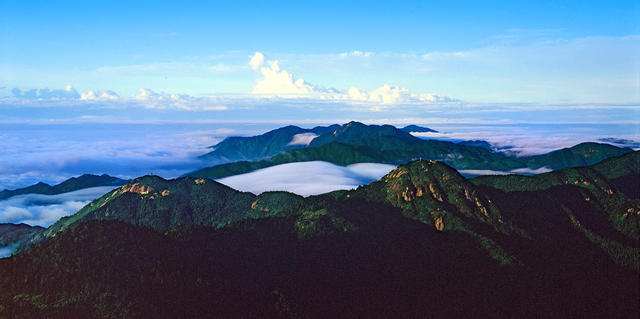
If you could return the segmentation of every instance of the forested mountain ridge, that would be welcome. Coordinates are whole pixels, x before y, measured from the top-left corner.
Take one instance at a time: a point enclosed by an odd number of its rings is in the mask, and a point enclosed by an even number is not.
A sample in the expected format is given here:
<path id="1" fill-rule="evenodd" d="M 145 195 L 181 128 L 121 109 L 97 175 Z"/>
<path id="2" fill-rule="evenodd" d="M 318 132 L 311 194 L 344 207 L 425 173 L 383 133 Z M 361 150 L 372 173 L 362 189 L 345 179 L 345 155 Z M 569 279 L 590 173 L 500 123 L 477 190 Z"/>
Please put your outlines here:
<path id="1" fill-rule="evenodd" d="M 73 177 L 53 186 L 47 184 L 42 182 L 23 188 L 12 190 L 4 190 L 0 192 L 0 200 L 8 198 L 13 196 L 25 194 L 37 194 L 54 195 L 74 191 L 85 188 L 101 186 L 120 186 L 128 181 L 105 174 L 99 175 L 85 174 L 78 177 Z"/>
<path id="2" fill-rule="evenodd" d="M 498 176 L 468 180 L 444 163 L 420 160 L 402 165 L 377 181 L 350 191 L 338 191 L 306 198 L 280 192 L 264 197 L 238 192 L 207 179 L 183 178 L 167 181 L 154 176 L 144 176 L 102 197 L 81 210 L 75 220 L 17 256 L 0 260 L 0 314 L 12 317 L 59 317 L 78 316 L 102 318 L 236 316 L 303 317 L 316 318 L 378 316 L 413 317 L 556 317 L 636 317 L 640 298 L 637 282 L 639 246 L 635 226 L 640 213 L 638 151 L 587 167 L 566 169 L 532 177 Z M 187 219 L 189 209 L 208 219 Z"/>

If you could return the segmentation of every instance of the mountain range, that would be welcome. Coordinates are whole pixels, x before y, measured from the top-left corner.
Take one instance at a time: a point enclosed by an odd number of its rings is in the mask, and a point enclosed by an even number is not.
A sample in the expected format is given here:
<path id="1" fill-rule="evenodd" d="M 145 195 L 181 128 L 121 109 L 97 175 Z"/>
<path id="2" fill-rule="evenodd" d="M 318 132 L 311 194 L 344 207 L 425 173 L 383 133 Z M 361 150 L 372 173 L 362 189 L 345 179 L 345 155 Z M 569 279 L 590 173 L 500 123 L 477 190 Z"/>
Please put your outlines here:
<path id="1" fill-rule="evenodd" d="M 546 154 L 520 157 L 493 150 L 484 141 L 470 141 L 458 143 L 436 140 L 423 140 L 408 133 L 406 129 L 399 129 L 390 125 L 367 125 L 357 122 L 351 122 L 340 126 L 336 125 L 314 129 L 319 135 L 310 140 L 309 145 L 300 145 L 288 149 L 267 147 L 277 135 L 278 145 L 284 145 L 293 139 L 292 134 L 303 129 L 295 127 L 287 127 L 269 132 L 256 137 L 226 139 L 218 145 L 224 145 L 227 153 L 232 149 L 239 154 L 235 158 L 250 159 L 208 167 L 186 174 L 186 176 L 211 178 L 216 179 L 249 172 L 259 169 L 286 163 L 306 161 L 324 161 L 339 165 L 347 165 L 356 163 L 371 162 L 399 165 L 413 160 L 424 159 L 441 161 L 459 170 L 486 170 L 509 171 L 517 169 L 529 169 L 534 170 L 542 168 L 554 170 L 570 167 L 590 165 L 610 157 L 622 155 L 631 152 L 631 148 L 620 148 L 612 145 L 599 143 L 582 143 L 569 148 L 560 149 Z M 209 158 L 215 154 L 220 158 L 217 147 L 216 150 L 202 157 Z M 243 140 L 243 147 L 231 147 L 227 139 L 238 145 Z M 409 131 L 426 128 L 417 128 L 409 126 Z M 276 154 L 265 159 L 266 154 Z M 262 156 L 253 156 L 258 152 Z"/>
<path id="2" fill-rule="evenodd" d="M 211 151 L 199 157 L 203 159 L 218 164 L 240 161 L 251 161 L 269 158 L 284 151 L 312 146 L 318 146 L 338 139 L 344 143 L 351 141 L 358 145 L 358 141 L 373 141 L 374 146 L 386 146 L 385 139 L 390 138 L 405 140 L 416 140 L 410 136 L 409 132 L 438 132 L 429 128 L 412 125 L 399 129 L 389 125 L 377 126 L 366 126 L 358 122 L 351 122 L 342 126 L 336 124 L 325 127 L 320 126 L 310 129 L 306 129 L 295 126 L 287 126 L 273 130 L 257 136 L 247 137 L 228 137 L 221 142 L 211 147 Z M 397 138 L 398 132 L 403 132 L 399 138 Z M 395 141 L 390 142 L 396 145 Z"/>
<path id="3" fill-rule="evenodd" d="M 52 195 L 75 191 L 81 189 L 100 186 L 119 186 L 124 184 L 128 181 L 122 179 L 110 176 L 106 174 L 99 175 L 85 174 L 77 177 L 73 177 L 53 186 L 47 184 L 42 182 L 23 188 L 12 190 L 6 190 L 0 191 L 0 200 L 6 199 L 13 196 L 27 194 L 39 194 Z"/>
<path id="4" fill-rule="evenodd" d="M 156 176 L 142 176 L 108 193 L 29 239 L 18 255 L 0 261 L 0 317 L 99 317 L 103 318 L 172 317 L 434 317 L 637 317 L 639 306 L 638 275 L 640 271 L 638 224 L 640 217 L 640 152 L 628 152 L 587 167 L 568 168 L 534 176 L 489 176 L 467 179 L 446 163 L 419 159 L 399 166 L 379 180 L 351 191 L 338 191 L 305 198 L 286 192 L 264 193 L 258 196 L 232 189 L 207 178 L 184 177 L 168 181 Z M 580 149 L 559 152 L 552 158 L 564 164 L 573 156 L 589 161 L 601 155 L 589 144 Z M 317 147 L 288 151 L 292 152 L 330 147 L 338 147 L 369 150 L 366 140 L 355 146 L 332 141 Z"/>

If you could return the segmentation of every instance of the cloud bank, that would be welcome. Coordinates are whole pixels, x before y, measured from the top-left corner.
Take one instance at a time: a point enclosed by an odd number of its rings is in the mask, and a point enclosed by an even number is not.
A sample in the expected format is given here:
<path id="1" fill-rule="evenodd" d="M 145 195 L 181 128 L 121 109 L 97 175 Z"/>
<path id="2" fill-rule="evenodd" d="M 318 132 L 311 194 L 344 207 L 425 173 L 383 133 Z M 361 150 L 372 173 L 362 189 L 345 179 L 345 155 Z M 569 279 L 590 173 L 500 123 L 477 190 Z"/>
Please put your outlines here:
<path id="1" fill-rule="evenodd" d="M 62 217 L 72 215 L 91 201 L 103 195 L 113 189 L 113 187 L 94 187 L 66 193 L 54 195 L 28 194 L 15 196 L 5 200 L 0 201 L 0 223 L 23 223 L 34 226 L 48 227 Z"/>
<path id="2" fill-rule="evenodd" d="M 195 123 L 181 124 L 164 123 L 158 124 L 83 124 L 73 123 L 68 125 L 64 124 L 40 125 L 0 125 L 0 147 L 3 151 L 0 161 L 0 190 L 20 188 L 42 181 L 52 185 L 68 178 L 86 173 L 99 174 L 107 174 L 127 179 L 151 173 L 170 178 L 207 166 L 212 165 L 196 158 L 209 151 L 208 147 L 217 143 L 229 135 L 255 135 L 259 133 L 242 126 L 235 127 Z"/>
<path id="3" fill-rule="evenodd" d="M 519 175 L 533 175 L 551 172 L 552 170 L 546 167 L 542 167 L 537 169 L 523 168 L 515 169 L 508 171 L 484 170 L 459 170 L 460 174 L 468 177 L 472 177 L 486 175 L 508 175 L 512 174 Z"/>
<path id="4" fill-rule="evenodd" d="M 233 188 L 258 194 L 268 191 L 286 191 L 305 196 L 315 195 L 337 190 L 346 190 L 355 188 L 373 181 L 377 180 L 395 168 L 393 165 L 370 163 L 357 164 L 344 167 L 321 161 L 313 161 L 283 164 L 244 174 L 223 178 L 216 181 Z"/>

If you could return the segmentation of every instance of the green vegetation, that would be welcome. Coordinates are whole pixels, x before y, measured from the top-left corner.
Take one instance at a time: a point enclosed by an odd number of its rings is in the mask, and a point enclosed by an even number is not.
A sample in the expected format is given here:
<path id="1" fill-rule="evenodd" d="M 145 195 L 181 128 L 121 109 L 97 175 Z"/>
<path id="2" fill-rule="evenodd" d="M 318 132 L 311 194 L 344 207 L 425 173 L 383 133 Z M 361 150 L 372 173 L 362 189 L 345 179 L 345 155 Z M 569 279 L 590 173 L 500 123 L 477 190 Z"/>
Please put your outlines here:
<path id="1" fill-rule="evenodd" d="M 222 163 L 251 160 L 258 160 L 270 157 L 287 150 L 307 146 L 305 145 L 289 145 L 294 135 L 305 133 L 321 134 L 338 127 L 338 125 L 334 125 L 327 127 L 318 127 L 311 129 L 305 129 L 295 126 L 287 126 L 273 130 L 261 135 L 250 137 L 229 137 L 212 147 L 213 151 L 201 156 L 202 159 L 217 163 Z"/>
<path id="2" fill-rule="evenodd" d="M 456 143 L 434 140 L 423 140 L 390 125 L 366 125 L 356 122 L 351 122 L 341 126 L 331 126 L 329 130 L 312 140 L 310 147 L 291 149 L 277 147 L 267 153 L 273 154 L 270 158 L 264 153 L 258 157 L 250 154 L 233 157 L 242 161 L 217 165 L 185 174 L 194 177 L 205 177 L 215 179 L 249 172 L 259 169 L 287 163 L 306 161 L 325 161 L 339 165 L 347 165 L 356 163 L 373 162 L 400 165 L 418 159 L 441 161 L 457 169 L 486 169 L 504 171 L 520 168 L 529 168 L 536 169 L 543 167 L 554 169 L 591 165 L 607 158 L 618 156 L 631 152 L 630 148 L 620 148 L 607 144 L 585 143 L 546 154 L 526 157 L 517 157 L 494 151 L 479 141 L 471 141 L 467 143 Z M 276 130 L 254 138 L 261 140 L 276 132 L 291 136 Z M 244 154 L 243 147 L 233 148 L 233 142 L 228 147 Z M 286 127 L 279 130 L 293 130 L 297 132 L 302 129 L 294 127 Z M 276 144 L 281 145 L 286 138 L 282 136 Z M 251 146 L 252 153 L 258 148 Z M 250 141 L 241 137 L 239 141 Z M 246 161 L 259 158 L 259 161 Z M 258 145 L 268 144 L 264 142 Z"/>
<path id="3" fill-rule="evenodd" d="M 603 161 L 591 167 L 571 168 L 531 177 L 495 176 L 467 180 L 445 163 L 419 160 L 402 165 L 377 181 L 350 191 L 338 191 L 306 198 L 284 192 L 268 192 L 258 196 L 234 190 L 206 178 L 163 179 L 144 175 L 109 193 L 43 232 L 45 236 L 24 252 L 0 262 L 0 317 L 91 317 L 110 318 L 249 317 L 322 318 L 347 317 L 548 317 L 636 317 L 640 304 L 637 280 L 640 268 L 637 226 L 640 209 L 640 151 Z"/>
<path id="4" fill-rule="evenodd" d="M 32 244 L 40 242 L 75 224 L 89 220 L 120 220 L 139 226 L 152 228 L 158 231 L 165 231 L 171 228 L 194 224 L 203 226 L 218 227 L 243 218 L 256 218 L 277 215 L 300 203 L 303 197 L 294 194 L 281 192 L 268 192 L 258 196 L 245 192 L 240 192 L 209 179 L 185 178 L 166 180 L 157 176 L 149 175 L 135 179 L 91 202 L 75 214 L 63 218 L 25 243 L 21 250 Z"/>

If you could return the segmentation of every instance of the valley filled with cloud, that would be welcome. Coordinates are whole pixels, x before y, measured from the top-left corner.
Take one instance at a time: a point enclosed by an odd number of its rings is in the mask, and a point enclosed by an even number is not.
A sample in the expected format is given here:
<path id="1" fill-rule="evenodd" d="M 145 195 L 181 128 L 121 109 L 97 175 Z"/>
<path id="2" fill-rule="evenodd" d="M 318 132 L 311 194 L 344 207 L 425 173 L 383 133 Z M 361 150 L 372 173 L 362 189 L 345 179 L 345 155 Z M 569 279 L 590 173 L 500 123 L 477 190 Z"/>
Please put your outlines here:
<path id="1" fill-rule="evenodd" d="M 304 196 L 316 195 L 332 191 L 353 189 L 379 179 L 397 166 L 384 164 L 368 163 L 355 164 L 344 167 L 321 161 L 311 161 L 278 165 L 248 173 L 219 179 L 217 181 L 238 190 L 251 192 L 257 195 L 266 191 L 288 191 Z"/>
<path id="2" fill-rule="evenodd" d="M 62 217 L 71 215 L 75 213 L 91 201 L 99 197 L 113 189 L 113 187 L 94 187 L 66 193 L 54 195 L 30 194 L 20 195 L 14 196 L 4 200 L 0 200 L 0 223 L 12 223 L 16 224 L 23 223 L 33 226 L 37 226 L 48 227 Z"/>

